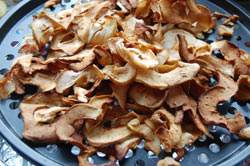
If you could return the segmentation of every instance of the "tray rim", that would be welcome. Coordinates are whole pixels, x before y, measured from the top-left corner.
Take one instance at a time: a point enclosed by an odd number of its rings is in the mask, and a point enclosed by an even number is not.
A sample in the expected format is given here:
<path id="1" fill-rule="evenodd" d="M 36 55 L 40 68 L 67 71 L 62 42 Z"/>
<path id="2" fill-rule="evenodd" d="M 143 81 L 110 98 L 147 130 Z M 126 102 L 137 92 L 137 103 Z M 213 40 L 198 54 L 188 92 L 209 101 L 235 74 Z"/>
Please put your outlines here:
<path id="1" fill-rule="evenodd" d="M 4 123 L 5 120 L 2 114 L 2 110 L 0 110 L 0 134 L 11 146 L 14 150 L 15 150 L 22 156 L 26 159 L 37 165 L 52 166 L 62 166 L 62 165 L 40 154 L 40 153 L 29 146 L 21 139 L 15 133 L 11 128 L 7 128 L 11 126 L 6 122 Z M 233 158 L 231 157 L 224 161 L 220 164 L 217 165 L 220 166 L 225 166 L 236 165 L 243 161 L 244 160 L 250 157 L 250 145 L 247 145 L 247 147 L 243 149 L 243 150 L 236 154 L 234 154 Z M 0 33 L 3 29 L 3 28 L 8 21 L 11 20 L 14 15 L 26 5 L 30 3 L 34 3 L 34 1 L 38 1 L 36 0 L 23 0 L 20 2 L 14 7 L 5 14 L 0 20 Z M 250 13 L 242 6 L 233 0 L 223 0 L 231 6 L 238 10 L 246 17 L 250 20 Z M 8 33 L 2 33 L 4 34 L 0 34 L 0 45 L 5 35 Z M 214 2 L 217 0 L 204 0 L 215 4 L 220 7 L 217 3 Z M 39 0 L 40 1 L 44 2 L 47 0 Z M 247 25 L 242 24 L 245 26 Z"/>

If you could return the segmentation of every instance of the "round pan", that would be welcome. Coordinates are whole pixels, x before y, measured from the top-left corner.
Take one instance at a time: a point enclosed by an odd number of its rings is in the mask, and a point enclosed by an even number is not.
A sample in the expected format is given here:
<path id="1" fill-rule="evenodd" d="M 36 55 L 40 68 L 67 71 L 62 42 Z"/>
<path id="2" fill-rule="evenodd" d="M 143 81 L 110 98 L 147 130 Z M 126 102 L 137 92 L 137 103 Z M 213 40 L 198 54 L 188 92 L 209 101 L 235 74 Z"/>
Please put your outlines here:
<path id="1" fill-rule="evenodd" d="M 16 150 L 26 158 L 32 161 L 37 165 L 52 166 L 75 166 L 78 164 L 76 156 L 70 153 L 72 146 L 68 144 L 59 144 L 54 152 L 49 151 L 46 145 L 38 145 L 30 143 L 22 138 L 23 123 L 18 106 L 24 96 L 16 95 L 11 95 L 10 98 L 4 101 L 0 100 L 0 133 L 13 147 Z M 250 148 L 249 141 L 244 141 L 233 135 L 223 128 L 217 127 L 216 130 L 211 129 L 211 133 L 215 138 L 214 140 L 206 139 L 205 142 L 201 141 L 198 141 L 194 144 L 195 148 L 186 148 L 184 159 L 181 161 L 181 165 L 186 165 L 201 166 L 205 165 L 214 166 L 231 166 L 236 165 L 245 159 L 250 156 Z M 22 41 L 23 37 L 27 34 L 32 33 L 29 25 L 32 21 L 32 15 L 36 14 L 43 10 L 43 4 L 46 0 L 23 0 L 6 14 L 1 20 L 0 25 L 0 48 L 1 52 L 0 61 L 0 77 L 9 69 L 13 60 L 12 58 L 8 58 L 10 54 L 14 57 L 18 57 L 18 50 L 21 46 L 18 43 Z M 211 12 L 216 11 L 229 14 L 236 14 L 240 16 L 240 21 L 234 35 L 230 40 L 241 48 L 247 51 L 250 49 L 243 44 L 250 38 L 250 17 L 246 11 L 243 8 L 233 1 L 229 0 L 220 1 L 216 0 L 204 1 L 206 0 L 198 0 L 196 1 L 210 8 Z M 167 155 L 174 156 L 174 153 L 169 153 L 161 152 L 158 157 L 142 149 L 137 148 L 133 153 L 133 156 L 120 162 L 120 165 L 129 166 L 127 165 L 149 166 L 156 165 L 157 161 L 163 158 Z M 233 100 L 227 103 L 236 108 L 247 117 L 250 117 L 250 103 L 238 103 Z M 58 11 L 64 8 L 69 8 L 74 3 L 66 1 L 61 5 L 57 6 L 54 11 Z M 220 146 L 220 153 L 212 153 L 208 146 L 214 143 Z M 103 163 L 108 159 L 99 157 L 97 155 L 92 156 L 95 164 Z M 217 38 L 217 30 L 216 30 L 208 36 L 207 35 L 205 40 L 211 40 L 215 41 Z M 232 139 L 229 143 L 222 142 L 220 138 L 224 133 Z M 198 160 L 198 159 L 201 154 L 206 154 L 209 160 L 205 163 Z M 241 37 L 240 41 L 236 40 L 237 35 Z M 222 22 L 220 19 L 219 24 Z M 228 112 L 227 115 L 231 116 Z"/>

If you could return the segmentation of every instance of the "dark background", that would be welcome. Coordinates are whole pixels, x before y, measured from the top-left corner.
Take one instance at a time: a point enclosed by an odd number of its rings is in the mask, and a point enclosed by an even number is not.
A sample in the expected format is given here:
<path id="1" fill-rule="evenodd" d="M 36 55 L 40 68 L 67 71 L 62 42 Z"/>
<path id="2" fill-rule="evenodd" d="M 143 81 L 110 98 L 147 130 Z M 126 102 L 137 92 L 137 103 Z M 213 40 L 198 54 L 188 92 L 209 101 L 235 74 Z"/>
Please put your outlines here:
<path id="1" fill-rule="evenodd" d="M 243 6 L 245 8 L 246 8 L 249 13 L 250 13 L 250 0 L 234 0 Z"/>

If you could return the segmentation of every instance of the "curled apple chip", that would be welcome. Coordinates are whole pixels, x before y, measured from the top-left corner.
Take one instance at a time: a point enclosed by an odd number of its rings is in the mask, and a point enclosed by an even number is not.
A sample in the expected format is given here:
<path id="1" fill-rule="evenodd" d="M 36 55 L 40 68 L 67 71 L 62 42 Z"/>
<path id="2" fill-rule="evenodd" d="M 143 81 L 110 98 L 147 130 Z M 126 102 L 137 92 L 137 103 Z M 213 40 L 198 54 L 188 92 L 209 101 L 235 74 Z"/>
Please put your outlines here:
<path id="1" fill-rule="evenodd" d="M 110 85 L 112 89 L 113 92 L 112 93 L 117 100 L 119 104 L 122 109 L 125 109 L 127 101 L 127 93 L 129 88 L 129 84 L 123 85 L 112 83 L 110 84 L 112 85 Z"/>
<path id="2" fill-rule="evenodd" d="M 206 54 L 202 56 L 197 57 L 197 59 L 201 59 L 207 62 L 211 65 L 216 69 L 223 73 L 224 73 L 232 77 L 234 77 L 234 71 L 235 73 L 234 66 L 232 64 L 222 59 L 214 57 L 215 56 L 210 55 L 210 53 Z"/>
<path id="3" fill-rule="evenodd" d="M 219 81 L 217 85 L 213 88 L 204 93 L 199 99 L 198 106 L 199 112 L 202 118 L 206 124 L 212 124 L 221 125 L 222 127 L 226 127 L 229 131 L 233 133 L 237 133 L 242 129 L 245 127 L 245 122 L 244 117 L 243 115 L 236 112 L 236 116 L 233 118 L 229 118 L 220 114 L 216 109 L 216 105 L 222 102 L 226 101 L 236 93 L 238 89 L 237 85 L 230 77 L 220 73 L 219 72 L 217 76 Z"/>
<path id="4" fill-rule="evenodd" d="M 126 140 L 131 136 L 131 131 L 125 126 L 127 125 L 123 125 L 117 126 L 115 123 L 113 127 L 104 126 L 103 124 L 95 125 L 94 129 L 91 125 L 93 124 L 88 123 L 88 126 L 85 127 L 83 133 L 84 137 L 85 137 L 89 144 L 95 147 L 100 147 L 102 148 L 107 147 L 121 143 Z M 106 117 L 102 117 L 108 121 L 111 120 L 113 120 L 106 116 L 110 114 L 107 112 L 105 116 Z M 102 119 L 100 119 L 101 121 L 105 121 Z M 104 100 L 105 102 L 106 104 L 106 100 Z M 95 129 L 98 128 L 98 130 Z"/>
<path id="5" fill-rule="evenodd" d="M 187 110 L 188 114 L 194 123 L 197 128 L 205 134 L 210 137 L 213 138 L 206 127 L 202 122 L 198 113 L 197 112 L 197 101 L 196 101 L 191 97 L 186 94 L 181 86 L 175 86 L 171 88 L 170 87 L 169 92 L 167 97 L 166 100 L 165 100 L 169 107 L 173 109 L 177 109 L 178 111 L 176 112 L 175 119 L 175 123 L 180 122 L 178 123 L 182 123 L 184 114 Z"/>
<path id="6" fill-rule="evenodd" d="M 194 59 L 194 54 L 193 54 L 188 50 L 188 46 L 187 42 L 185 38 L 185 36 L 181 35 L 178 34 L 177 37 L 178 37 L 179 45 L 179 50 L 180 56 L 181 56 L 183 61 L 189 62 Z"/>
<path id="7" fill-rule="evenodd" d="M 169 1 L 171 0 L 165 1 L 161 1 L 155 0 L 151 2 L 151 9 L 153 13 L 153 17 L 154 21 L 159 22 L 167 23 L 178 24 L 183 22 L 187 22 L 189 21 L 184 18 L 186 16 L 185 7 L 186 6 L 179 4 L 181 3 L 174 3 L 174 1 Z M 176 12 L 177 11 L 179 12 Z"/>
<path id="8" fill-rule="evenodd" d="M 220 40 L 222 41 L 218 41 L 211 43 L 211 52 L 212 52 L 216 50 L 220 50 L 220 51 L 223 56 L 225 60 L 233 64 L 234 66 L 236 76 L 237 75 L 241 75 L 241 74 L 245 75 L 249 75 L 250 71 L 250 70 L 248 67 L 240 57 L 240 49 L 235 45 L 226 40 Z"/>
<path id="9" fill-rule="evenodd" d="M 125 126 L 109 128 L 106 128 L 101 126 L 97 126 L 94 130 L 90 131 L 84 131 L 84 135 L 89 144 L 95 147 L 101 147 L 110 146 L 110 145 L 123 142 L 125 140 L 130 137 L 131 133 L 131 131 Z"/>
<path id="10" fill-rule="evenodd" d="M 218 28 L 219 36 L 233 36 L 234 28 L 234 27 L 229 28 L 223 25 L 220 25 L 219 30 Z"/>
<path id="11" fill-rule="evenodd" d="M 245 139 L 249 139 L 250 137 L 250 127 L 246 127 L 248 128 L 244 128 L 238 135 L 242 138 Z"/>
<path id="12" fill-rule="evenodd" d="M 168 65 L 169 64 L 159 65 L 158 64 L 157 69 L 159 73 L 166 73 L 171 71 L 178 67 L 178 62 L 174 62 L 174 64 Z"/>
<path id="13" fill-rule="evenodd" d="M 46 17 L 50 19 L 52 22 L 60 27 L 58 30 L 66 30 L 68 29 L 70 25 L 73 20 L 74 16 L 72 13 L 73 13 L 73 9 L 67 9 L 63 10 L 57 13 L 53 14 L 47 14 Z"/>
<path id="14" fill-rule="evenodd" d="M 138 119 L 134 119 L 130 121 L 129 121 L 128 125 L 127 125 L 130 130 L 134 133 L 139 135 L 144 138 L 145 138 L 146 141 L 145 146 L 146 149 L 150 150 L 156 154 L 159 154 L 161 150 L 160 147 L 160 142 L 159 138 L 155 135 L 154 134 L 152 130 L 145 124 L 141 124 L 139 120 Z"/>
<path id="15" fill-rule="evenodd" d="M 48 0 L 46 3 L 45 1 L 44 8 L 48 8 L 53 6 L 61 2 L 61 0 Z"/>
<path id="16" fill-rule="evenodd" d="M 75 84 L 75 83 L 82 73 L 83 72 L 75 72 L 71 70 L 66 70 L 59 74 L 59 75 L 56 80 L 56 90 L 58 93 L 62 93 L 67 89 L 73 85 Z"/>
<path id="17" fill-rule="evenodd" d="M 52 123 L 55 119 L 58 113 L 65 111 L 69 109 L 68 107 L 56 107 L 58 106 L 50 107 L 45 106 L 43 107 L 38 107 L 35 111 L 34 116 L 34 120 L 35 118 L 36 123 Z"/>
<path id="18" fill-rule="evenodd" d="M 179 62 L 179 66 L 173 70 L 167 73 L 159 73 L 154 70 L 138 70 L 135 79 L 135 81 L 146 85 L 150 87 L 155 88 L 162 90 L 185 82 L 192 79 L 197 73 L 198 72 L 200 68 L 198 64 L 191 64 L 187 63 Z M 176 79 L 171 79 L 174 77 Z"/>
<path id="19" fill-rule="evenodd" d="M 102 44 L 106 42 L 107 40 L 115 35 L 117 27 L 117 23 L 116 19 L 111 16 L 107 16 L 107 15 L 101 18 L 100 18 L 94 22 L 88 19 L 83 19 L 83 21 L 78 25 L 80 26 L 77 32 L 80 38 L 84 43 L 97 44 Z"/>
<path id="20" fill-rule="evenodd" d="M 67 70 L 63 71 L 57 76 L 56 81 L 56 90 L 58 93 L 62 93 L 70 87 L 77 83 L 80 86 L 86 87 L 89 83 L 93 83 L 100 84 L 100 82 L 103 78 L 103 75 L 99 69 L 95 66 L 91 66 L 89 67 L 83 71 L 75 72 L 71 70 Z M 94 88 L 98 85 L 96 85 L 92 87 Z"/>
<path id="21" fill-rule="evenodd" d="M 172 148 L 176 148 L 179 144 L 181 140 L 182 136 L 182 134 L 181 125 L 175 123 L 175 117 L 168 111 L 164 108 L 161 108 L 154 112 L 151 118 L 151 119 L 154 123 L 158 123 L 161 125 L 155 129 L 155 132 L 156 134 L 159 138 L 164 147 L 164 149 L 166 152 L 170 152 Z M 165 121 L 167 122 L 164 122 Z"/>
<path id="22" fill-rule="evenodd" d="M 85 49 L 83 50 L 71 57 L 68 57 L 68 60 L 67 57 L 63 58 L 59 58 L 59 59 L 67 62 L 72 60 L 74 62 L 72 63 L 69 62 L 69 68 L 77 72 L 83 70 L 89 66 L 93 63 L 95 59 L 95 55 L 93 51 L 95 50 L 91 49 Z M 74 61 L 75 59 L 75 63 Z"/>
<path id="23" fill-rule="evenodd" d="M 193 0 L 188 0 L 187 3 L 188 6 L 190 10 L 188 14 L 188 17 L 189 23 L 186 23 L 184 22 L 178 25 L 178 27 L 180 27 L 189 31 L 190 31 L 195 34 L 199 34 L 199 33 L 208 31 L 213 28 L 216 25 L 212 20 L 211 14 L 208 8 L 199 4 L 196 5 Z"/>
<path id="24" fill-rule="evenodd" d="M 37 109 L 43 107 L 50 107 L 48 108 L 57 107 L 63 107 L 64 105 L 63 101 L 62 100 L 63 96 L 56 94 L 38 93 L 36 94 L 25 99 L 24 99 L 20 105 L 21 114 L 24 119 L 24 126 L 23 137 L 33 142 L 40 143 L 56 143 L 60 142 L 56 134 L 56 127 L 57 119 L 53 120 L 53 122 L 51 123 L 37 123 L 34 114 Z"/>
<path id="25" fill-rule="evenodd" d="M 11 81 L 9 76 L 6 76 L 0 79 L 0 86 L 1 90 L 0 95 L 1 99 L 5 100 L 6 98 L 7 100 L 8 96 L 16 90 L 15 84 Z"/>
<path id="26" fill-rule="evenodd" d="M 75 86 L 74 89 L 74 94 L 79 101 L 86 103 L 88 102 L 88 97 L 86 95 L 89 93 L 88 90 L 85 89 L 80 87 Z"/>
<path id="27" fill-rule="evenodd" d="M 249 101 L 250 99 L 250 76 L 248 75 L 241 75 L 237 81 L 238 86 L 239 88 L 237 92 L 234 96 L 234 98 L 240 101 Z"/>
<path id="28" fill-rule="evenodd" d="M 157 162 L 157 166 L 180 166 L 180 163 L 174 160 L 173 158 L 169 157 L 165 157 L 164 159 L 160 160 Z"/>
<path id="29" fill-rule="evenodd" d="M 79 155 L 78 156 L 79 166 L 116 166 L 116 162 L 115 157 L 111 156 L 109 158 L 109 162 L 102 164 L 97 164 L 99 165 L 89 163 L 89 160 L 88 160 L 91 155 L 99 151 L 98 150 L 98 149 L 91 147 L 87 147 L 87 149 L 85 150 L 81 150 Z"/>
<path id="30" fill-rule="evenodd" d="M 84 43 L 80 40 L 76 33 L 72 32 L 68 32 L 61 31 L 54 36 L 52 42 L 51 40 L 51 44 L 50 49 L 55 50 L 60 50 L 64 52 L 69 55 L 73 55 L 82 48 L 84 47 Z"/>
<path id="31" fill-rule="evenodd" d="M 143 25 L 145 25 L 143 20 L 141 19 L 139 19 L 133 16 L 134 15 L 130 15 L 128 16 L 121 22 L 121 26 L 123 29 L 125 34 L 134 35 L 134 34 L 138 34 L 137 26 L 138 24 Z"/>
<path id="32" fill-rule="evenodd" d="M 184 36 L 187 42 L 188 48 L 193 47 L 196 51 L 199 48 L 204 47 L 208 45 L 207 43 L 201 40 L 195 38 L 195 36 L 190 33 L 189 32 L 182 29 L 171 29 L 164 34 L 163 39 L 161 42 L 164 48 L 173 48 L 176 43 L 178 42 L 177 35 L 179 34 Z"/>
<path id="33" fill-rule="evenodd" d="M 82 136 L 78 134 L 74 126 L 77 121 L 89 119 L 96 120 L 100 115 L 102 112 L 102 110 L 98 108 L 88 104 L 83 103 L 85 104 L 77 104 L 75 105 L 71 108 L 64 114 L 59 118 L 56 124 L 56 134 L 61 141 L 69 142 L 79 147 L 80 148 L 84 149 L 86 148 L 84 144 L 83 146 L 82 140 L 83 140 Z"/>
<path id="34" fill-rule="evenodd" d="M 34 17 L 34 20 L 32 24 L 31 25 L 32 30 L 34 39 L 35 39 L 38 44 L 40 50 L 44 48 L 46 43 L 50 41 L 50 37 L 53 35 L 54 35 L 55 27 L 53 23 L 46 17 L 46 13 L 42 12 L 39 15 Z"/>
<path id="35" fill-rule="evenodd" d="M 116 155 L 118 160 L 122 160 L 125 156 L 127 153 L 129 149 L 136 149 L 137 145 L 141 142 L 141 138 L 137 136 L 132 136 L 125 141 L 121 143 L 116 145 L 115 148 L 117 153 Z"/>
<path id="36" fill-rule="evenodd" d="M 136 74 L 136 70 L 131 64 L 127 63 L 126 65 L 121 67 L 113 65 L 106 65 L 103 70 L 102 70 L 104 74 L 108 76 L 111 80 L 113 82 L 117 84 L 127 84 L 131 82 L 134 78 Z"/>
<path id="37" fill-rule="evenodd" d="M 187 103 L 188 103 L 188 96 L 186 96 L 186 95 L 182 89 L 181 86 L 177 85 L 175 86 L 170 88 L 169 91 L 168 96 L 167 94 L 166 100 L 165 100 L 169 107 L 172 108 L 177 108 L 183 106 Z"/>
<path id="38" fill-rule="evenodd" d="M 121 56 L 125 61 L 130 62 L 136 66 L 137 67 L 145 69 L 153 68 L 158 65 L 158 60 L 156 56 L 152 50 L 143 45 L 138 43 L 136 44 L 132 47 L 125 47 L 125 44 L 128 44 L 129 46 L 129 43 L 124 43 L 125 42 L 121 39 L 122 40 L 118 40 L 116 44 L 116 49 Z"/>
<path id="39" fill-rule="evenodd" d="M 102 47 L 100 46 L 98 46 L 94 48 L 94 52 L 96 55 L 97 60 L 99 64 L 103 66 L 110 65 L 112 64 L 113 60 L 111 54 L 106 50 Z"/>
<path id="40" fill-rule="evenodd" d="M 168 91 L 163 91 L 156 89 L 150 88 L 140 84 L 135 84 L 131 86 L 129 92 L 129 98 L 137 104 L 150 108 L 156 108 L 160 106 L 161 106 L 165 99 L 168 93 Z"/>
<path id="41" fill-rule="evenodd" d="M 80 87 L 85 87 L 89 86 L 89 84 L 93 83 L 93 85 L 90 89 L 89 92 L 92 92 L 95 88 L 99 86 L 101 82 L 104 78 L 104 74 L 103 73 L 97 66 L 93 64 L 94 65 L 90 66 L 84 70 L 79 78 L 79 79 L 76 80 L 77 85 L 82 86 Z"/>
<path id="42" fill-rule="evenodd" d="M 19 54 L 21 55 L 25 55 L 30 54 L 39 55 L 39 53 L 40 51 L 35 39 L 34 38 L 32 35 L 26 35 L 24 38 L 24 42 L 23 40 L 22 45 L 20 49 L 19 50 Z"/>

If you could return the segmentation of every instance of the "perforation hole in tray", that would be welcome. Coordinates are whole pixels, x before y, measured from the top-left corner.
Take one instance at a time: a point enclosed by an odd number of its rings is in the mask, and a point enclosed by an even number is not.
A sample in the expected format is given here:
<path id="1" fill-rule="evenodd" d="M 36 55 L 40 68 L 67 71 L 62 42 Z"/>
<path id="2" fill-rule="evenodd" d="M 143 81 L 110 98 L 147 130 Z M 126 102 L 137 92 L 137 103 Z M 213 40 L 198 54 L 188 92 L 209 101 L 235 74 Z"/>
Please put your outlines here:
<path id="1" fill-rule="evenodd" d="M 8 60 L 12 60 L 16 57 L 12 54 L 8 54 L 7 56 L 6 54 L 6 60 L 10 61 Z"/>
<path id="2" fill-rule="evenodd" d="M 18 102 L 12 102 L 9 104 L 9 108 L 12 110 L 17 109 L 18 108 L 20 103 Z"/>
<path id="3" fill-rule="evenodd" d="M 80 151 L 80 149 L 76 146 L 72 146 L 71 151 L 72 154 L 76 156 L 79 155 Z"/>
<path id="4" fill-rule="evenodd" d="M 20 35 L 24 33 L 24 30 L 22 29 L 17 29 L 16 32 L 16 34 Z"/>
<path id="5" fill-rule="evenodd" d="M 46 146 L 46 149 L 48 153 L 55 153 L 57 151 L 58 147 L 56 144 L 52 144 L 51 146 L 50 144 Z"/>
<path id="6" fill-rule="evenodd" d="M 19 112 L 18 115 L 18 119 L 23 119 L 22 114 L 21 116 L 21 112 Z"/>
<path id="7" fill-rule="evenodd" d="M 0 75 L 5 75 L 9 70 L 6 68 L 2 68 L 4 69 L 0 69 Z"/>
<path id="8" fill-rule="evenodd" d="M 145 162 L 142 160 L 136 160 L 135 162 L 135 166 L 145 166 Z"/>
<path id="9" fill-rule="evenodd" d="M 197 158 L 199 159 L 197 160 L 201 163 L 205 164 L 209 162 L 209 158 L 207 154 L 205 153 L 200 153 Z"/>
<path id="10" fill-rule="evenodd" d="M 11 44 L 12 47 L 17 47 L 20 43 L 17 41 L 12 41 Z"/>

